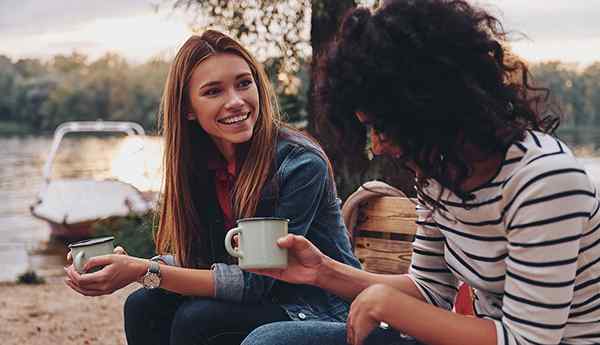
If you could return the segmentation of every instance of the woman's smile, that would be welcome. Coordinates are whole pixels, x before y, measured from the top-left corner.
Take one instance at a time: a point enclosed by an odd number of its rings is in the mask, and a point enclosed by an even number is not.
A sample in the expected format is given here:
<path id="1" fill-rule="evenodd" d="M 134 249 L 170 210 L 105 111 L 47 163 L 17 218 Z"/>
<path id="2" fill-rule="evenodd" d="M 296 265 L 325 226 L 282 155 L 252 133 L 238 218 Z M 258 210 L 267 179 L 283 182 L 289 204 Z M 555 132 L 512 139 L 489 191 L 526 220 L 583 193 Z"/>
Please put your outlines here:
<path id="1" fill-rule="evenodd" d="M 227 116 L 217 119 L 217 122 L 224 125 L 235 125 L 240 123 L 246 120 L 250 117 L 250 113 L 249 111 L 244 113 Z"/>

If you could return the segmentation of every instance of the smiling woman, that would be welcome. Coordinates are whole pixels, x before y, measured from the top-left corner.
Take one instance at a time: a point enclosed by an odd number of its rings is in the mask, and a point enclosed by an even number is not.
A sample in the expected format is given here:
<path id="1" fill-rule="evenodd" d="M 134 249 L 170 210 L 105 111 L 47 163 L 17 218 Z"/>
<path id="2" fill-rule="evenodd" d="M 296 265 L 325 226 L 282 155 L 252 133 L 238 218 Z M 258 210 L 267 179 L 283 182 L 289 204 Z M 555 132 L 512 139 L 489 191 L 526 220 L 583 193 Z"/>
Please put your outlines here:
<path id="1" fill-rule="evenodd" d="M 224 155 L 226 159 L 233 157 L 236 144 L 247 142 L 251 138 L 260 104 L 257 88 L 250 67 L 243 58 L 233 54 L 225 53 L 211 56 L 195 69 L 192 74 L 189 86 L 190 100 L 190 111 L 187 115 L 189 120 L 197 120 L 205 131 L 210 135 L 215 144 Z"/>
<path id="2" fill-rule="evenodd" d="M 260 325 L 271 322 L 309 319 L 333 321 L 345 321 L 349 307 L 347 302 L 319 288 L 285 284 L 274 279 L 243 271 L 225 249 L 225 230 L 232 228 L 238 219 L 253 217 L 272 217 L 288 219 L 288 232 L 308 237 L 328 256 L 355 267 L 360 265 L 353 255 L 342 218 L 330 164 L 321 147 L 307 136 L 281 123 L 273 90 L 261 65 L 237 41 L 219 32 L 210 30 L 199 36 L 192 36 L 181 47 L 172 64 L 165 85 L 161 109 L 164 144 L 164 178 L 159 227 L 155 237 L 157 256 L 149 260 L 128 256 L 122 248 L 116 248 L 116 255 L 92 258 L 84 269 L 105 265 L 99 272 L 80 274 L 69 266 L 66 283 L 77 292 L 91 296 L 109 294 L 135 281 L 141 281 L 144 287 L 130 295 L 125 304 L 125 328 L 128 344 L 239 344 L 248 333 Z"/>

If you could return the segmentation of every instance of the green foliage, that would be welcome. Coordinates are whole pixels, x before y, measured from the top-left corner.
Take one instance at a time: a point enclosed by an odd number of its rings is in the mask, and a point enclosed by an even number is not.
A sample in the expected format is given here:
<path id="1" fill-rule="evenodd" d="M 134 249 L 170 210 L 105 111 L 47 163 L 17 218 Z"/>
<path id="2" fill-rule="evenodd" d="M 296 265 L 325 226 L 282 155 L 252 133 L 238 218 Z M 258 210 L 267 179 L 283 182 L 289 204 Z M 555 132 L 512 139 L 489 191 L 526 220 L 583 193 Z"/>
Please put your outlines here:
<path id="1" fill-rule="evenodd" d="M 152 132 L 156 127 L 159 104 L 169 65 L 169 61 L 153 60 L 143 64 L 131 65 L 117 54 L 107 54 L 95 61 L 89 61 L 86 55 L 74 53 L 68 56 L 58 55 L 46 62 L 33 59 L 24 59 L 13 62 L 5 56 L 0 56 L 0 91 L 3 96 L 0 100 L 0 123 L 11 123 L 1 132 L 21 133 L 23 128 L 29 128 L 31 133 L 51 132 L 62 122 L 73 120 L 129 120 L 138 122 Z"/>
<path id="2" fill-rule="evenodd" d="M 279 58 L 273 58 L 264 62 L 264 67 L 277 94 L 277 100 L 284 120 L 291 123 L 298 123 L 307 120 L 309 73 L 309 66 L 306 61 L 302 62 L 300 67 L 297 73 L 291 74 L 279 72 L 284 61 Z"/>
<path id="3" fill-rule="evenodd" d="M 34 285 L 43 284 L 46 282 L 44 278 L 38 275 L 35 271 L 31 270 L 28 270 L 17 277 L 17 283 L 20 284 Z"/>
<path id="4" fill-rule="evenodd" d="M 577 65 L 566 64 L 558 61 L 551 61 L 533 65 L 531 69 L 533 77 L 534 85 L 544 87 L 550 89 L 550 101 L 559 107 L 564 116 L 563 127 L 568 128 L 600 125 L 600 62 L 595 63 L 581 70 Z"/>
<path id="5" fill-rule="evenodd" d="M 196 26 L 203 29 L 210 26 L 228 33 L 239 40 L 244 46 L 249 48 L 259 60 L 264 61 L 268 58 L 278 58 L 286 60 L 286 72 L 294 72 L 298 70 L 303 59 L 310 55 L 310 25 L 311 1 L 305 0 L 280 1 L 276 0 L 247 0 L 241 1 L 219 0 L 177 0 L 171 1 L 174 7 L 197 14 Z"/>
<path id="6" fill-rule="evenodd" d="M 153 239 L 153 233 L 155 218 L 154 213 L 149 213 L 142 216 L 132 214 L 126 217 L 114 218 L 97 223 L 94 227 L 94 236 L 115 236 L 115 245 L 123 247 L 129 255 L 146 258 L 151 257 L 155 255 L 155 249 Z"/>
<path id="7" fill-rule="evenodd" d="M 13 134 L 22 135 L 27 134 L 32 132 L 30 126 L 26 123 L 19 123 L 15 121 L 0 121 L 0 135 L 15 135 Z"/>

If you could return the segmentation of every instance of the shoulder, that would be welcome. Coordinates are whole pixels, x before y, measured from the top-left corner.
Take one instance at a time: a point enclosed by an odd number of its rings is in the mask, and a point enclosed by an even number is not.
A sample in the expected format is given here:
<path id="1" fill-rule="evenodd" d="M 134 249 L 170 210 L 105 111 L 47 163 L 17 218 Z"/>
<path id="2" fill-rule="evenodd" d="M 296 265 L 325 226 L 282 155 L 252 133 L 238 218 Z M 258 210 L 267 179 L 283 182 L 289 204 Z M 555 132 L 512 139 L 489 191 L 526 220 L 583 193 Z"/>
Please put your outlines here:
<path id="1" fill-rule="evenodd" d="M 279 140 L 277 144 L 277 164 L 274 176 L 280 187 L 290 188 L 296 190 L 301 186 L 312 185 L 316 186 L 329 185 L 334 181 L 330 178 L 330 170 L 328 160 L 320 147 L 316 143 L 300 132 L 290 129 L 284 128 L 280 130 Z"/>
<path id="2" fill-rule="evenodd" d="M 326 171 L 328 167 L 327 158 L 321 147 L 315 142 L 301 132 L 285 128 L 281 128 L 279 133 L 277 145 L 277 165 L 280 169 L 287 166 L 298 167 L 302 166 L 305 170 L 308 166 L 321 170 L 322 169 Z"/>
<path id="3" fill-rule="evenodd" d="M 592 190 L 593 186 L 582 164 L 565 144 L 553 136 L 548 134 L 532 131 L 527 131 L 524 139 L 512 145 L 508 153 L 519 159 L 518 163 L 514 163 L 510 168 L 509 177 L 503 186 L 512 189 L 509 187 L 523 188 L 529 185 L 540 184 L 555 188 L 561 188 L 568 187 Z"/>

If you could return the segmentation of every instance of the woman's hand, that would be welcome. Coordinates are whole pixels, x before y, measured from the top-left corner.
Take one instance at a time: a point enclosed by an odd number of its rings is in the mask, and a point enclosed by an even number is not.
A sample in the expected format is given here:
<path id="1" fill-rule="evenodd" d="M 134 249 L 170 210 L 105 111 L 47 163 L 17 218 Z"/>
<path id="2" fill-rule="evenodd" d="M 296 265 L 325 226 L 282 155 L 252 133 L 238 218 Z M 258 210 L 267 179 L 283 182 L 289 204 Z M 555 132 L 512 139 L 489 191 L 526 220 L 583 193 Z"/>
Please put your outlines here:
<path id="1" fill-rule="evenodd" d="M 304 237 L 290 234 L 279 239 L 277 243 L 279 247 L 288 250 L 288 267 L 284 269 L 259 269 L 247 270 L 251 272 L 272 277 L 279 280 L 297 284 L 306 284 L 315 285 L 316 283 L 320 268 L 327 258 L 320 250 Z"/>
<path id="2" fill-rule="evenodd" d="M 110 294 L 117 290 L 122 288 L 137 280 L 146 270 L 148 265 L 145 260 L 128 256 L 123 254 L 114 254 L 92 257 L 85 265 L 83 270 L 87 271 L 97 266 L 104 266 L 101 270 L 92 273 L 80 274 L 76 271 L 73 265 L 65 268 L 68 277 L 65 279 L 65 283 L 74 290 L 85 296 L 96 296 Z"/>
<path id="3" fill-rule="evenodd" d="M 384 320 L 384 316 L 388 310 L 390 301 L 405 297 L 403 293 L 389 286 L 380 284 L 376 284 L 367 288 L 356 297 L 351 306 L 349 316 L 347 322 L 347 342 L 351 345 L 362 345 L 367 336 Z"/>

